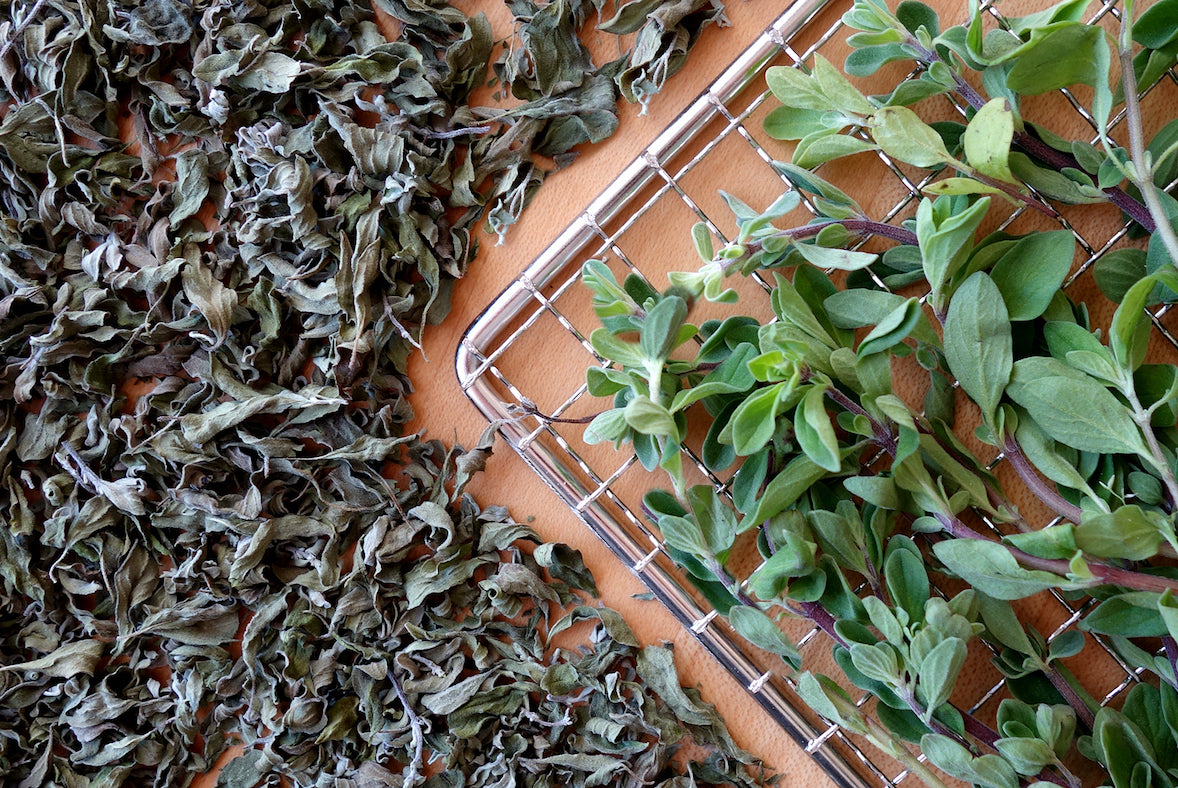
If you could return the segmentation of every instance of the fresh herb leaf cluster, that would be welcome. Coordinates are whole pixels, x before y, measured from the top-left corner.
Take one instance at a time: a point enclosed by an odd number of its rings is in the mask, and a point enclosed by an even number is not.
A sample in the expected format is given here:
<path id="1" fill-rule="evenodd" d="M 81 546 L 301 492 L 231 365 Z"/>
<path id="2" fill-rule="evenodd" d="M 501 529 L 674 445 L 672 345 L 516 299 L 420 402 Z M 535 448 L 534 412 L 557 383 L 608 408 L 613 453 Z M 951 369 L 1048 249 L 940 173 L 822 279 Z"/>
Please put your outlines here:
<path id="1" fill-rule="evenodd" d="M 585 607 L 594 585 L 574 550 L 537 541 L 501 508 L 479 509 L 461 490 L 490 447 L 461 452 L 404 432 L 412 420 L 406 362 L 424 325 L 444 316 L 452 284 L 473 261 L 480 221 L 498 234 L 514 221 L 550 167 L 569 164 L 577 146 L 613 133 L 619 96 L 646 101 L 676 69 L 704 27 L 724 21 L 717 2 L 511 3 L 515 35 L 500 43 L 486 18 L 442 2 L 299 0 L 0 1 L 0 631 L 0 772 L 6 785 L 185 786 L 237 743 L 246 748 L 219 776 L 219 785 L 413 786 L 753 783 L 746 762 L 709 705 L 678 685 L 667 649 L 639 647 L 612 611 Z M 581 42 L 590 18 L 623 40 L 609 62 L 595 62 Z M 599 621 L 590 648 L 561 651 L 550 638 L 579 619 Z M 483 108 L 474 99 L 492 72 L 509 99 Z M 710 748 L 707 762 L 671 758 L 688 737 Z"/>
<path id="2" fill-rule="evenodd" d="M 792 160 L 775 165 L 793 187 L 763 212 L 725 194 L 739 231 L 719 249 L 702 223 L 692 233 L 702 266 L 673 274 L 663 293 L 634 273 L 620 283 L 605 263 L 591 260 L 582 271 L 601 322 L 590 343 L 608 366 L 588 370 L 589 393 L 614 400 L 585 430 L 586 442 L 629 443 L 645 468 L 665 470 L 671 487 L 649 491 L 643 501 L 670 554 L 736 632 L 795 671 L 798 694 L 818 713 L 869 740 L 935 787 L 947 776 L 990 787 L 1102 784 L 1122 788 L 1178 785 L 1178 366 L 1148 361 L 1153 306 L 1178 300 L 1178 205 L 1173 196 L 1176 118 L 1147 140 L 1137 92 L 1178 63 L 1178 3 L 1162 0 L 1141 13 L 1124 2 L 1115 31 L 1085 21 L 1089 2 L 1070 0 L 994 27 L 975 5 L 966 24 L 942 29 L 932 8 L 907 0 L 892 10 L 879 0 L 857 0 L 843 20 L 853 30 L 844 73 L 817 54 L 808 68 L 770 67 L 767 84 L 780 104 L 764 120 L 767 134 L 796 142 Z M 1077 246 L 1069 229 L 1018 236 L 980 230 L 1001 201 L 1057 217 L 1060 205 L 1115 204 L 1149 239 L 1146 250 L 1127 245 L 1097 262 L 1096 280 L 1119 307 L 1103 330 L 1066 288 Z M 878 151 L 918 174 L 924 193 L 913 215 L 892 225 L 871 219 L 852 197 L 813 171 L 828 160 Z M 981 412 L 976 437 L 1004 455 L 1020 481 L 1057 515 L 1048 523 L 1028 522 L 991 469 L 958 438 L 957 389 Z M 1094 141 L 1069 141 L 1022 114 L 1026 97 L 1077 85 L 1090 87 Z M 1097 635 L 1143 678 L 1112 707 L 1101 704 L 1062 661 L 1091 649 Z M 954 687 L 971 653 L 988 649 L 1011 692 L 985 721 L 954 704 Z M 725 278 L 757 272 L 771 281 L 772 321 L 739 315 L 689 323 L 694 301 L 736 302 Z M 1084 611 L 1077 628 L 1049 639 L 1019 617 L 1011 603 L 1052 589 Z M 829 634 L 840 676 L 813 673 L 779 624 L 805 618 Z M 915 67 L 889 94 L 864 96 L 848 76 L 867 75 L 896 60 Z M 903 362 L 928 373 L 927 394 L 919 405 L 897 396 L 892 366 Z M 925 122 L 923 100 L 944 95 L 960 103 L 964 122 Z M 705 433 L 695 455 L 723 485 L 689 485 L 685 441 Z M 804 200 L 816 215 L 803 225 L 778 227 Z M 1120 144 L 1110 128 L 1114 113 L 1123 114 L 1127 140 Z M 879 699 L 874 707 L 854 703 L 851 685 Z M 873 237 L 888 243 L 883 253 L 863 251 L 860 242 Z M 760 560 L 753 571 L 739 544 L 756 546 Z"/>

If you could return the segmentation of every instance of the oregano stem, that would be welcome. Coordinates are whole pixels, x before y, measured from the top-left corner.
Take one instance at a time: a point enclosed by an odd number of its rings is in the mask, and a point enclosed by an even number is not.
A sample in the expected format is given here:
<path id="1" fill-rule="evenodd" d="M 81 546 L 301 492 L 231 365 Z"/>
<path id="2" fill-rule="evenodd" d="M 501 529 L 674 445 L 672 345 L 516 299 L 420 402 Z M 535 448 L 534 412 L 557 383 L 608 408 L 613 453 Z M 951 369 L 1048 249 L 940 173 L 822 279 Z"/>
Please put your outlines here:
<path id="1" fill-rule="evenodd" d="M 1011 145 L 1020 147 L 1034 158 L 1058 171 L 1065 169 L 1081 169 L 1078 163 L 1069 155 L 1053 148 L 1025 131 L 1015 131 Z M 907 43 L 918 52 L 918 59 L 926 68 L 935 62 L 941 62 L 948 66 L 953 76 L 956 91 L 969 106 L 976 110 L 986 105 L 986 99 L 948 63 L 937 53 L 922 46 L 915 38 L 910 36 Z M 1153 214 L 1149 208 L 1117 186 L 1103 189 L 1109 200 L 1149 232 L 1154 232 L 1156 228 Z"/>
<path id="2" fill-rule="evenodd" d="M 1161 576 L 1142 573 L 1098 563 L 1088 563 L 1087 567 L 1096 580 L 1088 585 L 1109 584 L 1140 591 L 1163 593 L 1168 590 L 1178 594 L 1178 581 Z M 1071 571 L 1070 563 L 1066 560 L 1041 558 L 1000 542 L 995 543 L 1002 545 L 1023 568 L 1039 570 L 1066 577 Z M 949 535 L 958 538 L 995 542 L 978 532 L 957 518 L 938 512 L 933 515 Z"/>
<path id="3" fill-rule="evenodd" d="M 1174 637 L 1166 635 L 1161 638 L 1164 650 L 1174 676 L 1174 683 L 1175 689 L 1178 689 L 1178 644 Z"/>
<path id="4" fill-rule="evenodd" d="M 945 62 L 935 50 L 927 48 L 912 34 L 908 32 L 906 43 L 917 52 L 917 59 L 926 69 L 934 63 L 939 62 L 947 66 L 952 74 L 956 91 L 966 103 L 975 109 L 979 109 L 986 104 L 986 99 L 950 64 Z"/>
<path id="5" fill-rule="evenodd" d="M 800 601 L 791 606 L 792 611 L 811 621 L 840 646 L 847 648 L 848 644 L 835 630 L 836 621 L 832 614 L 819 602 L 807 601 Z"/>
<path id="6" fill-rule="evenodd" d="M 1132 383 L 1119 387 L 1133 409 L 1133 420 L 1138 426 L 1147 444 L 1155 466 L 1162 478 L 1172 507 L 1178 506 L 1178 480 L 1169 465 L 1151 423 L 1152 416 L 1151 412 L 1143 406 Z"/>
<path id="7" fill-rule="evenodd" d="M 707 567 L 724 587 L 742 606 L 760 609 L 759 605 L 741 589 L 736 581 L 716 557 L 710 554 L 705 556 L 698 556 L 703 559 Z"/>
<path id="8" fill-rule="evenodd" d="M 887 238 L 904 245 L 918 246 L 918 239 L 915 233 L 905 228 L 860 217 L 862 218 L 822 221 L 778 231 L 762 238 L 748 240 L 742 244 L 744 251 L 739 257 L 722 260 L 720 264 L 725 271 L 746 261 L 754 254 L 763 249 L 764 241 L 770 238 L 782 238 L 796 241 L 812 238 L 828 227 L 839 225 L 855 235 L 872 235 Z"/>
<path id="9" fill-rule="evenodd" d="M 900 696 L 911 712 L 919 718 L 931 729 L 933 733 L 947 737 L 967 747 L 971 744 L 969 739 L 953 730 L 932 716 L 925 720 L 925 715 L 929 710 L 923 706 L 909 687 L 906 685 L 895 688 Z M 994 750 L 993 742 L 997 740 L 997 734 L 975 718 L 974 723 L 985 730 L 979 742 Z M 965 718 L 972 717 L 958 708 L 957 710 L 962 716 L 963 722 L 968 730 L 970 725 L 964 722 Z"/>
<path id="10" fill-rule="evenodd" d="M 396 676 L 394 671 L 390 669 L 388 675 L 390 681 L 401 704 L 407 720 L 410 725 L 412 736 L 413 754 L 404 779 L 404 786 L 415 786 L 421 777 L 421 769 L 424 764 L 424 723 L 416 713 L 405 691 Z"/>
<path id="11" fill-rule="evenodd" d="M 826 396 L 841 407 L 852 414 L 864 417 L 868 420 L 872 428 L 875 442 L 891 456 L 895 456 L 897 449 L 896 437 L 894 433 L 843 392 L 832 385 L 826 389 Z"/>
<path id="12" fill-rule="evenodd" d="M 1173 265 L 1178 266 L 1178 237 L 1167 212 L 1159 199 L 1147 159 L 1142 117 L 1132 51 L 1127 44 L 1131 39 L 1132 14 L 1130 10 L 1121 15 L 1122 34 L 1118 49 L 1121 66 L 1125 108 L 1125 120 L 1128 128 L 1131 160 L 1128 167 L 1130 178 L 1138 188 L 1148 209 L 1154 220 L 1156 232 L 1165 246 Z"/>
<path id="13" fill-rule="evenodd" d="M 39 13 L 48 0 L 37 0 L 32 7 L 16 27 L 9 33 L 9 37 L 0 51 L 0 59 L 3 59 L 8 53 L 10 49 L 17 41 Z"/>
<path id="14" fill-rule="evenodd" d="M 1057 759 L 1054 766 L 1062 774 L 1068 788 L 1083 788 L 1083 781 L 1061 761 Z"/>
<path id="15" fill-rule="evenodd" d="M 1081 509 L 1063 498 L 1055 488 L 1045 482 L 1031 465 L 1023 452 L 1020 444 L 1012 433 L 1006 432 L 1003 437 L 1003 453 L 1024 484 L 1043 502 L 1058 514 L 1074 523 L 1079 523 L 1082 515 Z"/>
<path id="16" fill-rule="evenodd" d="M 1000 737 L 999 734 L 972 714 L 960 709 L 956 709 L 961 715 L 966 734 L 993 750 L 997 751 L 996 743 Z"/>
<path id="17" fill-rule="evenodd" d="M 518 405 L 514 406 L 513 410 L 517 410 L 525 416 L 531 416 L 545 423 L 570 424 L 587 424 L 591 422 L 600 415 L 601 412 L 582 417 L 560 417 L 542 413 L 535 404 L 529 400 L 524 400 Z"/>
<path id="18" fill-rule="evenodd" d="M 1061 665 L 1051 664 L 1044 664 L 1043 671 L 1057 691 L 1062 695 L 1075 712 L 1079 721 L 1086 726 L 1089 731 L 1093 730 L 1095 723 L 1095 713 L 1101 707 L 1079 684 L 1072 673 Z"/>
<path id="19" fill-rule="evenodd" d="M 823 222 L 817 222 L 789 230 L 782 231 L 782 236 L 796 239 L 800 239 L 813 237 L 827 227 L 834 225 L 840 225 L 850 232 L 860 235 L 873 235 L 890 239 L 905 245 L 918 245 L 918 239 L 915 233 L 902 227 L 861 217 L 852 219 L 834 220 Z"/>
<path id="20" fill-rule="evenodd" d="M 1038 211 L 1054 219 L 1059 219 L 1061 215 L 1055 208 L 1028 194 L 1023 193 L 1012 184 L 991 177 L 971 168 L 962 170 L 968 177 L 1000 191 L 1012 200 Z"/>

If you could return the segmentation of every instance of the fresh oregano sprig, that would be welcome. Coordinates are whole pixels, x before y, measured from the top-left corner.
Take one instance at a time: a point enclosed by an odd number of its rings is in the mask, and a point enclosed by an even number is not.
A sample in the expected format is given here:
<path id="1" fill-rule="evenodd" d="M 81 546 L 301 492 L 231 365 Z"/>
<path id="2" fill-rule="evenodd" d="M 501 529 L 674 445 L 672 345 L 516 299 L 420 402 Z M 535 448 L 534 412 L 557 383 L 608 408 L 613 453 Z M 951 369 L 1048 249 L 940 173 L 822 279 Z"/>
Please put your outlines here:
<path id="1" fill-rule="evenodd" d="M 1148 230 L 1171 226 L 1169 196 L 1157 181 L 1174 153 L 1173 122 L 1152 141 L 1119 146 L 1105 127 L 1095 143 L 1062 140 L 1021 116 L 1021 97 L 1081 82 L 1094 88 L 1094 116 L 1104 124 L 1135 82 L 1177 57 L 1178 22 L 1148 11 L 1135 29 L 1131 7 L 1123 8 L 1119 58 L 1137 70 L 1117 92 L 1108 78 L 1107 33 L 1081 21 L 1087 4 L 1071 0 L 985 36 L 977 13 L 966 26 L 940 31 L 935 14 L 919 3 L 905 2 L 894 12 L 863 0 L 845 18 L 857 30 L 847 70 L 867 73 L 894 59 L 916 60 L 925 70 L 884 97 L 867 97 L 829 63 L 816 57 L 811 71 L 771 70 L 769 82 L 785 105 L 766 120 L 769 132 L 799 141 L 792 163 L 777 166 L 794 188 L 763 212 L 725 194 L 738 228 L 735 238 L 717 251 L 704 226 L 692 231 L 702 267 L 670 275 L 671 289 L 660 293 L 634 275 L 619 284 L 603 263 L 588 263 L 584 274 L 604 323 L 591 340 L 609 366 L 589 370 L 589 391 L 615 399 L 585 432 L 588 441 L 632 442 L 643 464 L 670 472 L 671 490 L 651 490 L 643 505 L 664 536 L 666 550 L 739 634 L 796 670 L 801 697 L 823 715 L 878 745 L 933 786 L 943 779 L 904 746 L 917 741 L 929 763 L 951 777 L 986 786 L 1081 786 L 1077 763 L 1096 763 L 1114 788 L 1174 784 L 1178 776 L 1178 543 L 1174 528 L 1178 504 L 1178 367 L 1146 361 L 1151 323 L 1145 308 L 1178 294 L 1178 271 L 1162 232 L 1144 250 L 1118 249 L 1097 270 L 1098 283 L 1120 303 L 1108 328 L 1099 329 L 1063 288 L 1077 250 L 1072 232 L 979 235 L 995 198 L 1029 204 L 1114 202 Z M 831 159 L 878 149 L 911 166 L 958 173 L 934 182 L 912 217 L 896 225 L 875 222 L 849 195 L 808 169 Z M 984 464 L 955 435 L 954 383 L 982 414 L 977 436 L 1006 454 L 1019 479 L 1059 516 L 1031 523 Z M 1119 710 L 1102 706 L 1063 662 L 1092 647 L 1087 633 L 1100 634 L 1150 679 L 1126 694 Z M 1011 689 L 992 720 L 979 719 L 953 703 L 953 689 L 969 651 L 985 643 Z M 693 326 L 688 320 L 694 299 L 735 303 L 726 276 L 772 270 L 771 322 L 739 314 Z M 1049 639 L 1021 619 L 1011 604 L 1049 589 L 1092 600 L 1077 629 Z M 779 623 L 799 616 L 829 633 L 840 677 L 813 674 Z M 687 484 L 676 450 L 691 418 L 707 428 L 698 456 L 713 473 L 737 466 L 727 493 Z M 957 93 L 969 106 L 965 126 L 929 125 L 908 105 L 941 93 Z M 892 364 L 909 357 L 929 374 L 928 395 L 917 406 L 893 390 Z M 749 573 L 732 557 L 739 536 L 752 532 L 762 561 Z M 800 205 L 802 193 L 819 215 L 802 225 L 778 227 Z M 879 698 L 874 710 L 859 707 L 846 690 L 850 684 Z M 854 247 L 867 236 L 894 243 L 878 255 Z M 968 586 L 949 600 L 935 593 L 949 577 Z M 965 77 L 968 68 L 996 98 L 986 100 Z M 893 292 L 921 282 L 919 297 Z M 1130 98 L 1125 117 L 1141 112 Z"/>
<path id="2" fill-rule="evenodd" d="M 1157 147 L 1145 139 L 1137 91 L 1139 77 L 1155 78 L 1174 61 L 1175 22 L 1165 3 L 1149 9 L 1135 24 L 1132 2 L 1124 8 L 1117 37 L 1082 21 L 1090 3 L 1068 0 L 1032 16 L 1009 20 L 1008 27 L 984 32 L 982 13 L 975 7 L 969 23 L 941 31 L 936 13 L 919 2 L 902 3 L 895 13 L 873 0 L 860 0 L 843 20 L 858 31 L 847 40 L 855 49 L 846 62 L 847 73 L 865 77 L 891 61 L 904 60 L 917 64 L 920 72 L 884 96 L 865 96 L 818 55 L 810 73 L 779 66 L 768 71 L 767 83 L 782 105 L 766 119 L 766 133 L 781 139 L 798 140 L 792 162 L 810 168 L 839 157 L 880 149 L 896 160 L 918 167 L 956 169 L 961 175 L 938 180 L 927 188 L 933 194 L 998 194 L 1040 210 L 1052 211 L 1039 197 L 1074 205 L 1111 200 L 1152 234 L 1170 259 L 1178 259 L 1178 237 L 1172 226 L 1173 203 L 1165 191 L 1172 179 L 1175 125 L 1168 125 L 1157 134 Z M 1021 99 L 1080 82 L 1092 86 L 1097 147 L 1085 140 L 1063 140 L 1042 124 L 1025 122 L 1020 115 Z M 953 94 L 964 103 L 969 125 L 925 123 L 909 105 L 940 94 Z M 1117 145 L 1108 133 L 1114 96 L 1122 97 L 1129 147 Z M 1122 89 L 1115 90 L 1109 73 L 1114 49 L 1121 64 Z M 971 71 L 995 97 L 989 100 L 966 77 Z"/>

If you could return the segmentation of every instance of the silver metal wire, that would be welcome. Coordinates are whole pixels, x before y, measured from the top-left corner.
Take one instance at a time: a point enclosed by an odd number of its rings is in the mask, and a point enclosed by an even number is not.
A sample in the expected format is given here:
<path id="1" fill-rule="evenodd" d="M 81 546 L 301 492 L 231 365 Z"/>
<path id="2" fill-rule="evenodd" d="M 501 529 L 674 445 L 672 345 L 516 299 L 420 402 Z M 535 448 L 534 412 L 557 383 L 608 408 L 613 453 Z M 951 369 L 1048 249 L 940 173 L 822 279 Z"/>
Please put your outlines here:
<path id="1" fill-rule="evenodd" d="M 737 637 L 664 551 L 661 538 L 644 517 L 640 504 L 619 489 L 642 469 L 633 455 L 583 444 L 582 428 L 518 414 L 535 405 L 518 371 L 535 366 L 534 343 L 570 339 L 544 359 L 546 377 L 568 380 L 568 392 L 545 404 L 554 417 L 600 410 L 583 383 L 586 367 L 607 363 L 594 353 L 588 337 L 594 327 L 585 289 L 578 287 L 581 266 L 588 259 L 607 259 L 621 276 L 632 272 L 651 278 L 668 267 L 631 257 L 625 235 L 674 209 L 676 226 L 658 224 L 658 233 L 688 237 L 693 222 L 704 221 L 714 236 L 724 239 L 725 214 L 708 212 L 705 200 L 732 183 L 715 177 L 726 144 L 742 141 L 754 161 L 785 190 L 790 184 L 772 168 L 773 148 L 755 119 L 766 100 L 762 74 L 769 65 L 801 67 L 842 32 L 838 17 L 848 0 L 796 0 L 711 86 L 601 193 L 534 263 L 471 324 L 458 349 L 455 363 L 462 388 L 488 420 L 502 420 L 501 435 L 556 493 L 646 585 L 656 598 L 815 760 L 836 784 L 850 788 L 898 785 L 913 776 L 869 744 L 818 718 L 794 693 L 789 671 Z M 1066 286 L 1090 276 L 1094 263 L 1128 233 L 1128 225 L 1119 226 L 1108 238 L 1091 237 L 1063 219 L 1060 226 L 1074 233 L 1084 258 Z M 1110 703 L 1140 679 L 1103 638 L 1097 637 L 1109 675 L 1100 691 Z M 910 211 L 924 182 L 912 183 L 908 170 L 880 155 L 901 196 L 879 212 L 886 221 Z M 1058 592 L 1047 599 L 1057 607 L 1047 640 L 1052 640 L 1075 626 L 1084 609 Z M 790 631 L 806 660 L 830 651 L 830 639 L 814 628 Z M 1005 694 L 1002 677 L 994 670 L 995 679 L 960 704 L 971 710 L 994 707 Z M 1163 306 L 1151 315 L 1158 343 L 1178 351 L 1172 322 Z M 728 495 L 728 481 L 710 471 L 688 450 L 700 475 Z M 1066 102 L 1086 124 L 1092 119 L 1080 102 L 1067 95 Z M 677 261 L 671 268 L 692 268 L 692 261 Z M 1023 211 L 1013 208 L 1004 228 Z M 1109 13 L 1112 3 L 1105 3 L 1096 17 Z M 859 693 L 858 702 L 869 705 L 873 699 Z M 988 3 L 985 10 L 1004 22 Z"/>

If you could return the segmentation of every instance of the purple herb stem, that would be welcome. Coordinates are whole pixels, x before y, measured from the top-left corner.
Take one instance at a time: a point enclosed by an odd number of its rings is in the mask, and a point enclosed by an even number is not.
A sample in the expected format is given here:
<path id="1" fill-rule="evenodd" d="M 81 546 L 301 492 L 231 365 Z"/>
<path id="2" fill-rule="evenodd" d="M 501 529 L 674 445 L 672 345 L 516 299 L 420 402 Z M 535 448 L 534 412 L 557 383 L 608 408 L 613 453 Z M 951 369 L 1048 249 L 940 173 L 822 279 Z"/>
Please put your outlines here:
<path id="1" fill-rule="evenodd" d="M 1163 593 L 1168 590 L 1178 594 L 1178 581 L 1160 576 L 1146 574 L 1098 563 L 1089 563 L 1088 567 L 1097 580 L 1099 584 L 1110 584 L 1141 591 Z M 1072 570 L 1067 560 L 1039 558 L 1014 547 L 1002 545 L 1024 568 L 1040 570 L 1063 576 L 1067 576 Z M 934 515 L 950 535 L 959 538 L 992 541 L 956 518 L 939 512 Z"/>
<path id="2" fill-rule="evenodd" d="M 1066 168 L 1080 169 L 1078 163 L 1069 155 L 1056 150 L 1024 131 L 1015 132 L 1013 143 L 1044 164 L 1051 166 L 1058 171 Z M 1109 200 L 1150 233 L 1156 232 L 1156 225 L 1147 207 L 1117 186 L 1103 189 Z M 950 65 L 956 91 L 966 103 L 976 110 L 986 105 L 986 99 Z M 934 62 L 944 62 L 938 53 L 922 46 L 914 37 L 910 37 L 907 43 L 918 52 L 918 58 L 926 67 Z"/>
<path id="3" fill-rule="evenodd" d="M 1095 719 L 1095 713 L 1091 699 L 1083 697 L 1073 683 L 1074 679 L 1070 673 L 1065 673 L 1065 668 L 1051 665 L 1044 672 L 1053 685 L 1075 712 L 1079 721 L 1090 731 L 1094 729 Z"/>
<path id="4" fill-rule="evenodd" d="M 1178 688 L 1178 644 L 1173 637 L 1167 635 L 1162 637 L 1163 646 L 1175 678 L 1175 684 L 1177 690 Z"/>
<path id="5" fill-rule="evenodd" d="M 1019 443 L 1013 434 L 1007 432 L 1003 437 L 1003 452 L 1022 481 L 1036 496 L 1058 514 L 1074 523 L 1079 523 L 1082 514 L 1081 509 L 1065 499 L 1050 485 L 1045 482 L 1031 465 L 1023 452 Z"/>
<path id="6" fill-rule="evenodd" d="M 779 231 L 767 237 L 785 238 L 796 241 L 815 237 L 824 229 L 831 226 L 838 225 L 857 235 L 873 235 L 886 238 L 905 245 L 918 245 L 918 239 L 915 233 L 904 228 L 864 218 L 853 219 L 833 220 L 817 222 Z M 746 260 L 753 254 L 762 248 L 765 238 L 748 241 L 745 245 L 745 254 L 735 259 L 721 261 L 722 268 L 728 269 Z"/>
<path id="7" fill-rule="evenodd" d="M 896 437 L 890 429 L 873 417 L 862 407 L 843 392 L 835 387 L 831 386 L 826 389 L 826 396 L 848 412 L 867 418 L 872 428 L 874 441 L 890 455 L 895 456 L 897 449 Z"/>

